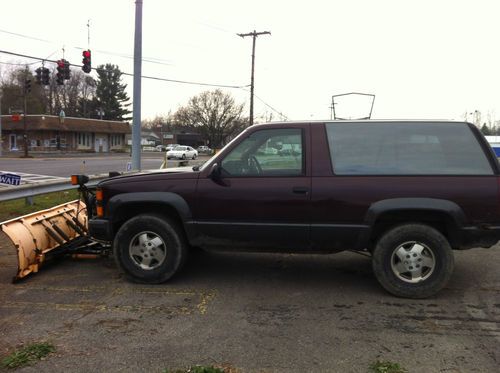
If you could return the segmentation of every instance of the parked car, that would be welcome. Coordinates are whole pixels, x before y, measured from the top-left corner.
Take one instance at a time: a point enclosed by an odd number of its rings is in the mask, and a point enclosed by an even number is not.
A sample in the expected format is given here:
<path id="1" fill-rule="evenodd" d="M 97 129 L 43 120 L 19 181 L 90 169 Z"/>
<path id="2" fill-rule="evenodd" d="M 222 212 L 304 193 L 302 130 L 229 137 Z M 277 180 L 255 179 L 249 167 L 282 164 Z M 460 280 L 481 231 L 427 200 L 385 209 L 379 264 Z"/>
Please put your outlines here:
<path id="1" fill-rule="evenodd" d="M 167 150 L 167 146 L 165 145 L 158 145 L 155 147 L 156 151 L 162 152 L 167 151 L 166 148 Z"/>
<path id="2" fill-rule="evenodd" d="M 207 146 L 203 145 L 202 146 L 198 146 L 197 150 L 199 154 L 210 154 L 212 153 L 212 149 Z"/>
<path id="3" fill-rule="evenodd" d="M 182 146 L 182 145 L 174 148 L 173 150 L 167 151 L 167 159 L 173 159 L 171 158 L 180 159 L 193 159 L 193 160 L 197 158 L 198 154 L 197 150 L 196 150 L 189 146 Z"/>
<path id="4" fill-rule="evenodd" d="M 96 205 L 88 206 L 90 237 L 112 243 L 115 259 L 127 276 L 134 281 L 157 283 L 166 281 L 179 272 L 191 247 L 243 250 L 328 254 L 345 250 L 359 251 L 370 257 L 375 277 L 388 292 L 400 297 L 421 298 L 432 296 L 448 283 L 454 268 L 453 250 L 493 246 L 500 238 L 500 215 L 499 200 L 500 166 L 485 138 L 473 124 L 462 122 L 432 121 L 335 121 L 319 123 L 305 122 L 255 125 L 246 129 L 208 162 L 199 167 L 116 177 L 99 182 L 95 195 Z M 296 154 L 286 153 L 271 160 L 264 150 L 278 143 L 289 144 Z M 171 154 L 189 157 L 185 146 Z"/>
<path id="5" fill-rule="evenodd" d="M 176 147 L 181 145 L 177 144 L 169 144 L 167 145 L 166 146 L 165 151 L 167 151 L 167 152 L 174 149 Z"/>

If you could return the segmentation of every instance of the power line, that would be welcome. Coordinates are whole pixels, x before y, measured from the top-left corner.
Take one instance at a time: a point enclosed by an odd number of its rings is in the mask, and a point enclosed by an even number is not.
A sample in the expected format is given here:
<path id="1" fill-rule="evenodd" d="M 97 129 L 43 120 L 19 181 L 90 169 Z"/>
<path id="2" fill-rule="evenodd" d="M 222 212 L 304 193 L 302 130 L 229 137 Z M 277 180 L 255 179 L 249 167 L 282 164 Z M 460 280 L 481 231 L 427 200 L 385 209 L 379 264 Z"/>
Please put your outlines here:
<path id="1" fill-rule="evenodd" d="M 249 86 L 247 85 L 233 85 L 217 84 L 201 82 L 188 81 L 173 79 L 151 76 L 140 75 L 142 78 L 147 79 L 170 82 L 174 83 L 185 84 L 214 87 L 223 88 L 241 89 Z M 54 60 L 45 59 L 38 57 L 26 55 L 18 53 L 1 50 L 0 49 L 0 53 L 31 59 L 42 61 L 46 61 L 56 63 L 58 62 Z M 130 76 L 134 76 L 132 73 L 122 72 L 122 75 Z M 104 71 L 106 70 L 94 68 L 94 70 L 99 71 Z M 80 67 L 79 65 L 71 64 L 69 66 Z"/>
<path id="2" fill-rule="evenodd" d="M 18 63 L 4 62 L 0 61 L 0 64 L 6 65 L 19 66 L 23 66 L 30 65 L 38 63 L 39 62 L 25 63 Z"/>
<path id="3" fill-rule="evenodd" d="M 0 32 L 16 36 L 24 38 L 29 39 L 35 40 L 48 43 L 54 43 L 50 41 L 45 39 L 38 38 L 31 36 L 23 34 L 11 32 L 9 31 L 0 29 Z"/>
<path id="4" fill-rule="evenodd" d="M 148 79 L 152 80 L 163 81 L 174 83 L 214 87 L 223 88 L 240 89 L 249 92 L 246 88 L 251 85 L 233 85 L 213 84 L 201 82 L 197 82 L 180 80 L 164 78 L 152 76 L 146 76 L 142 75 L 142 78 Z M 36 57 L 8 51 L 0 50 L 0 53 L 31 59 L 37 60 L 36 62 L 25 64 L 20 64 L 4 62 L 0 62 L 1 64 L 16 65 L 23 66 L 35 64 L 39 61 L 45 61 L 50 62 L 57 63 L 57 61 L 48 59 L 58 51 L 55 51 L 48 56 L 50 57 L 44 58 Z M 286 120 L 288 120 L 287 116 L 266 102 L 260 97 L 254 94 L 255 97 L 266 106 L 272 110 Z M 122 72 L 123 75 L 130 76 L 134 75 L 130 73 Z M 80 65 L 70 64 L 70 66 L 76 67 L 80 67 Z M 106 71 L 102 69 L 93 68 L 94 70 L 99 71 Z"/>
<path id="5" fill-rule="evenodd" d="M 259 101 L 276 113 L 282 117 L 282 119 L 287 120 L 288 120 L 288 117 L 280 111 L 276 109 L 270 105 L 257 95 L 254 95 Z M 242 88 L 242 90 L 249 92 L 247 89 Z"/>
<path id="6" fill-rule="evenodd" d="M 51 44 L 57 44 L 56 42 L 27 35 L 8 31 L 6 30 L 0 29 L 0 32 L 24 38 Z M 167 60 L 151 57 L 146 57 L 142 59 L 145 62 L 169 66 L 172 66 L 173 64 L 166 62 Z M 116 52 L 112 52 L 101 50 L 95 50 L 96 52 L 109 55 L 121 57 L 122 58 L 133 59 L 133 56 L 129 54 Z M 77 46 L 70 47 L 77 50 L 87 50 L 88 48 L 81 47 Z"/>

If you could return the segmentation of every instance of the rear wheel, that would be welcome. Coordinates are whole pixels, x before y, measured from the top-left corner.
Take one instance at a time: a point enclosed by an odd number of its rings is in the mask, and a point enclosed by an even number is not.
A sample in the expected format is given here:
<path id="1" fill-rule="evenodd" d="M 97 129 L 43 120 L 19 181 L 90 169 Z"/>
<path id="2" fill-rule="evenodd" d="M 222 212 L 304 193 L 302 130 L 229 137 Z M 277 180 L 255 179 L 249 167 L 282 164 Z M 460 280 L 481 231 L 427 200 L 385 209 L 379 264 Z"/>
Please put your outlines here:
<path id="1" fill-rule="evenodd" d="M 184 160 L 186 159 L 186 154 L 185 153 L 181 155 L 183 156 L 181 157 L 183 161 Z"/>
<path id="2" fill-rule="evenodd" d="M 421 224 L 405 224 L 392 229 L 382 236 L 378 242 L 373 252 L 372 264 L 374 273 L 377 279 L 386 290 L 397 296 L 409 298 L 424 298 L 434 295 L 446 285 L 453 273 L 454 261 L 452 250 L 446 238 L 437 230 L 429 226 Z"/>
<path id="3" fill-rule="evenodd" d="M 194 152 L 192 159 L 195 160 L 197 158 L 197 154 L 195 153 Z"/>
<path id="4" fill-rule="evenodd" d="M 167 281 L 181 269 L 187 254 L 186 245 L 177 225 L 169 220 L 155 215 L 140 215 L 127 221 L 119 230 L 114 241 L 113 250 L 115 259 L 120 268 L 124 271 L 128 278 L 136 282 L 151 283 L 159 283 Z"/>

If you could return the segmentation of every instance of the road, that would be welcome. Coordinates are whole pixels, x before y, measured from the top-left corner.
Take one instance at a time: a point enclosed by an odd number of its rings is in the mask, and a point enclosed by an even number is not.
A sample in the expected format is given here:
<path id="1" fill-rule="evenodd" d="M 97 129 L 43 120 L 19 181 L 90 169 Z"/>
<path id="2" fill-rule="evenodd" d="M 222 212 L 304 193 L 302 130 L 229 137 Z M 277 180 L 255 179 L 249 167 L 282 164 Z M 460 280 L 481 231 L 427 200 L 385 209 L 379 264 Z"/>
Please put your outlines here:
<path id="1" fill-rule="evenodd" d="M 37 341 L 51 341 L 57 348 L 57 353 L 22 372 L 51 372 L 55 371 L 156 372 L 198 364 L 206 365 L 219 364 L 233 367 L 241 373 L 366 372 L 371 363 L 380 359 L 399 363 L 411 372 L 496 372 L 500 364 L 500 246 L 490 250 L 478 249 L 456 253 L 456 270 L 448 286 L 432 299 L 412 300 L 396 298 L 386 293 L 375 281 L 368 258 L 351 253 L 324 256 L 314 255 L 239 254 L 216 252 L 195 252 L 183 272 L 171 282 L 154 286 L 133 284 L 126 281 L 110 259 L 86 260 L 67 259 L 46 267 L 37 274 L 18 284 L 10 284 L 15 264 L 14 247 L 0 236 L 0 357 L 21 344 Z"/>
<path id="2" fill-rule="evenodd" d="M 17 158 L 0 158 L 0 171 L 9 172 L 17 172 L 64 177 L 68 177 L 72 174 L 77 173 L 94 174 L 107 173 L 110 171 L 116 171 L 121 172 L 126 171 L 127 162 L 131 162 L 131 157 L 127 154 L 114 154 L 102 156 L 91 154 L 92 155 L 62 156 L 58 156 L 42 158 L 31 158 L 27 159 Z M 162 165 L 164 153 L 145 153 L 141 157 L 142 170 L 157 169 Z M 198 160 L 208 159 L 208 156 L 200 156 Z M 175 161 L 170 161 L 173 166 Z"/>

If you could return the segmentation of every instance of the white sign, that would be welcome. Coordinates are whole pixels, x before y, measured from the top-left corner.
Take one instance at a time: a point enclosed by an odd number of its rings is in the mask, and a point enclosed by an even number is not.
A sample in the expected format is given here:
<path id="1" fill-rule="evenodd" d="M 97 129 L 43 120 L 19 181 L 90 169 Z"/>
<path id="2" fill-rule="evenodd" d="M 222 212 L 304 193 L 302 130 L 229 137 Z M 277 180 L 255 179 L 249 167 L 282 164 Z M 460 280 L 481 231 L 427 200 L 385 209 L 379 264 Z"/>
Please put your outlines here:
<path id="1" fill-rule="evenodd" d="M 0 183 L 11 185 L 20 185 L 21 180 L 21 176 L 13 174 L 7 173 L 3 173 L 1 174 L 0 175 Z"/>

